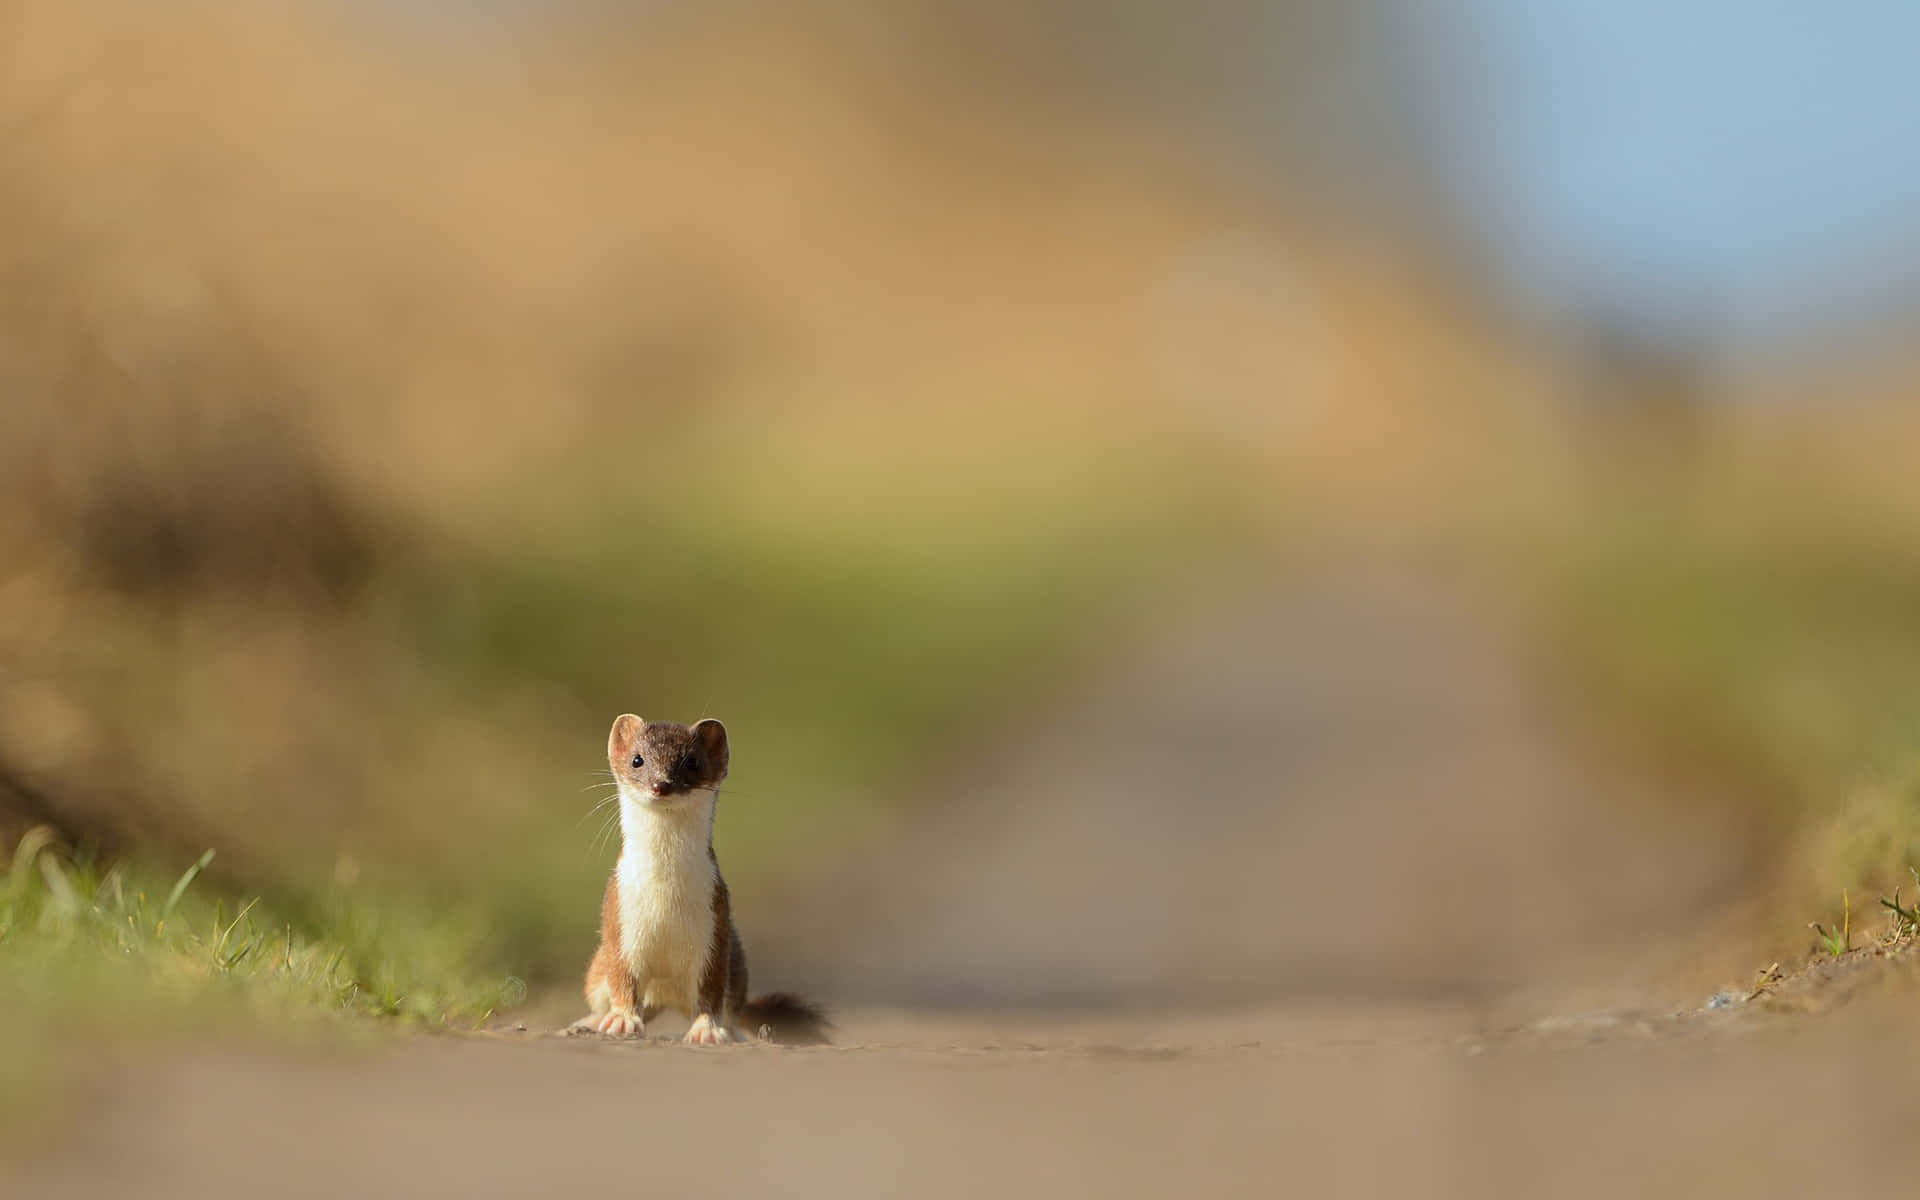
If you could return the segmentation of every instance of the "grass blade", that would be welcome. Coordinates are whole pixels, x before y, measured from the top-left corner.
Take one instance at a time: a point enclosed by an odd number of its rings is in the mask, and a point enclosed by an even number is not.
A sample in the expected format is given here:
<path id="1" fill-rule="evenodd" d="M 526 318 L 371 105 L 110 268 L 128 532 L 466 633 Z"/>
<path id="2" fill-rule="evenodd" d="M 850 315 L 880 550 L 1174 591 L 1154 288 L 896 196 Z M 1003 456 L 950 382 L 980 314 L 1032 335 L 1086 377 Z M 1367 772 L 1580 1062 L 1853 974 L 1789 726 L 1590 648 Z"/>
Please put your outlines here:
<path id="1" fill-rule="evenodd" d="M 55 842 L 57 835 L 52 828 L 44 825 L 30 828 L 17 844 L 9 874 L 10 892 L 13 899 L 18 902 L 24 892 L 28 879 L 28 869 L 41 852 Z"/>
<path id="2" fill-rule="evenodd" d="M 162 925 L 174 910 L 195 878 L 208 866 L 215 856 L 214 849 L 207 849 L 199 859 L 182 874 L 173 887 L 159 917 L 159 921 Z"/>

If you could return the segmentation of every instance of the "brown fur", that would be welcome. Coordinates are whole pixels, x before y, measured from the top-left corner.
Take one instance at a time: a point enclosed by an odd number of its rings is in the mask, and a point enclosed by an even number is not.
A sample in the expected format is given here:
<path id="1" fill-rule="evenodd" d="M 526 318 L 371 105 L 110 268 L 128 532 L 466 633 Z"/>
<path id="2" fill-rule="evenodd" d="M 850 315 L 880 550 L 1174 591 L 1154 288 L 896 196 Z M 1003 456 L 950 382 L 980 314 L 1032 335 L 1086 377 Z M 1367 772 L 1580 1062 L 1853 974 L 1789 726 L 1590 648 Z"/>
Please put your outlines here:
<path id="1" fill-rule="evenodd" d="M 694 789 L 717 789 L 727 774 L 731 755 L 724 726 L 717 720 L 704 720 L 691 727 L 667 722 L 648 723 L 630 713 L 617 718 L 608 736 L 608 762 L 616 780 L 639 791 L 668 795 L 683 794 Z M 636 753 L 642 761 L 638 767 L 632 763 Z"/>
<path id="2" fill-rule="evenodd" d="M 637 1005 L 636 980 L 623 961 L 619 950 L 621 935 L 617 878 L 610 877 L 604 894 L 601 918 L 601 940 L 588 968 L 585 989 L 591 1008 L 595 992 L 604 984 L 608 987 L 611 999 L 610 1008 L 632 1010 Z"/>

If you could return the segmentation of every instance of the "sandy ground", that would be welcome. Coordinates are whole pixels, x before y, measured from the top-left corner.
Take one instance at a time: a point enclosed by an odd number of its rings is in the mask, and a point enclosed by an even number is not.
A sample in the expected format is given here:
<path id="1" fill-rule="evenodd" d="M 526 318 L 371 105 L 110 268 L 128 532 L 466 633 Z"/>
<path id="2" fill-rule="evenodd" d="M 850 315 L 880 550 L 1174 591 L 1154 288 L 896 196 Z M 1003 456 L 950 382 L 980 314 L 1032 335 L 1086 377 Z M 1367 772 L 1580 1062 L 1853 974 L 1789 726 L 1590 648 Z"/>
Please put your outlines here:
<path id="1" fill-rule="evenodd" d="M 203 1044 L 102 1066 L 78 1111 L 15 1175 L 18 1196 L 515 1196 L 597 1185 L 663 1195 L 1167 1195 L 1171 1194 L 1713 1196 L 1749 1189 L 1909 1187 L 1920 1162 L 1920 1041 L 1908 1032 L 1918 956 L 1859 957 L 1756 1001 L 1702 1010 L 1717 981 L 1751 973 L 1741 947 L 1676 955 L 1644 946 L 1646 928 L 1685 930 L 1734 887 L 1744 860 L 1717 798 L 1663 795 L 1657 805 L 1617 802 L 1668 786 L 1567 737 L 1522 659 L 1420 572 L 1372 566 L 1317 573 L 1170 620 L 1164 639 L 1125 649 L 1076 701 L 1027 717 L 963 757 L 898 840 L 743 918 L 759 982 L 816 991 L 838 1007 L 837 1046 L 693 1048 L 553 1036 L 575 1001 L 553 996 L 488 1035 L 415 1038 L 343 1059 Z"/>
<path id="2" fill-rule="evenodd" d="M 846 1021 L 850 1041 L 833 1049 L 695 1048 L 525 1036 L 422 1039 L 356 1059 L 264 1057 L 204 1048 L 147 1061 L 100 1085 L 84 1122 L 13 1182 L 18 1196 L 533 1196 L 568 1187 L 663 1195 L 1090 1195 L 1715 1196 L 1909 1191 L 1920 1156 L 1915 1039 L 1898 1031 L 1912 991 L 1814 1022 L 1747 1014 L 1671 1020 L 1597 1013 L 1520 1031 L 1477 1031 L 1471 1016 L 1438 1008 L 1298 1007 L 1154 1023 L 1070 1018 L 968 1021 L 864 1013 Z"/>

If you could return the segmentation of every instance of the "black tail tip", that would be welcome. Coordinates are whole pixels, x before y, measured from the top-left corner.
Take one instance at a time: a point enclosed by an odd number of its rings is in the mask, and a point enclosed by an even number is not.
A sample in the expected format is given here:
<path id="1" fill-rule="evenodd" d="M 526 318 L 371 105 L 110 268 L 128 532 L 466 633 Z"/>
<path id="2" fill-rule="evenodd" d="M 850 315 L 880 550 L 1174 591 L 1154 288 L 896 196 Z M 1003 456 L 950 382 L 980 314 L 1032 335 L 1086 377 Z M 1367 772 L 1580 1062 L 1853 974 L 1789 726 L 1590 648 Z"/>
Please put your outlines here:
<path id="1" fill-rule="evenodd" d="M 750 1000 L 742 1010 L 740 1025 L 749 1034 L 780 1044 L 790 1045 L 825 1044 L 832 1026 L 823 1008 L 791 993 L 774 992 Z"/>

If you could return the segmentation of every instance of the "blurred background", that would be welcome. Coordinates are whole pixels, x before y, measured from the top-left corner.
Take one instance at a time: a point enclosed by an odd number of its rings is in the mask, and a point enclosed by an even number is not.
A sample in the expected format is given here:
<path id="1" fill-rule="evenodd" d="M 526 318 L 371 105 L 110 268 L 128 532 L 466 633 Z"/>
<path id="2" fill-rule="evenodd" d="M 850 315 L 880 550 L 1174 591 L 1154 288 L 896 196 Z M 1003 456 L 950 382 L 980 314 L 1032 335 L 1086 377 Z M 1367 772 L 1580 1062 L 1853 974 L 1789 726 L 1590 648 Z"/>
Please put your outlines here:
<path id="1" fill-rule="evenodd" d="M 615 841 L 597 808 L 611 717 L 725 718 L 735 747 L 718 840 L 759 979 L 861 1004 L 932 1008 L 1210 1006 L 1306 993 L 1513 997 L 1546 980 L 1593 995 L 1689 1000 L 1808 944 L 1805 925 L 1907 880 L 1920 812 L 1920 355 L 1920 121 L 1907 62 L 1920 22 L 1912 6 L 1613 2 L 799 3 L 13 2 L 0 19 L 0 832 L 12 853 L 0 953 L 16 957 L 12 1000 L 47 1015 L 156 1006 L 88 983 L 130 954 L 188 1008 L 249 978 L 302 1001 L 469 1023 L 532 999 L 569 1018 Z"/>

